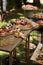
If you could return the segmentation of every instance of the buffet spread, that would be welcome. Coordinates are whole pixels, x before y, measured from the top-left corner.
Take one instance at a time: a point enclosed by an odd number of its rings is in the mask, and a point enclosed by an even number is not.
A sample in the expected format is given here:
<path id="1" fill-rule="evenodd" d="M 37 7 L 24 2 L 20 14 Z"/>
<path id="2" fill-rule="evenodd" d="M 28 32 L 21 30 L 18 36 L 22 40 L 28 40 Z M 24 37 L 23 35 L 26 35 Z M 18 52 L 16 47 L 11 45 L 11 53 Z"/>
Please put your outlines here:
<path id="1" fill-rule="evenodd" d="M 6 22 L 0 22 L 0 46 L 3 46 L 3 45 L 8 45 L 10 41 L 10 44 L 12 44 L 14 42 L 14 37 L 16 37 L 16 38 L 22 38 L 23 39 L 26 40 L 26 38 L 23 32 L 22 31 L 32 30 L 36 28 L 38 28 L 42 26 L 43 27 L 43 12 L 41 11 L 40 12 L 38 11 L 38 7 L 32 5 L 24 5 L 22 7 L 23 10 L 28 10 L 31 13 L 31 15 L 28 14 L 28 18 L 30 18 L 30 19 L 27 19 L 27 18 L 21 18 L 21 19 L 12 19 L 7 23 Z M 38 63 L 43 65 L 43 49 L 42 49 L 42 44 L 40 42 L 39 45 L 37 46 L 37 49 L 36 46 L 32 45 L 32 46 L 30 46 L 31 49 L 36 48 L 35 52 L 33 54 L 31 58 L 31 60 L 38 62 Z M 31 10 L 31 12 L 29 10 Z M 30 17 L 30 16 L 32 16 Z M 3 43 L 3 42 L 5 42 Z M 34 10 L 34 11 L 33 10 Z M 38 11 L 38 12 L 37 11 Z M 32 13 L 31 12 L 32 12 Z M 34 22 L 33 21 L 34 21 Z"/>
<path id="2" fill-rule="evenodd" d="M 4 36 L 8 34 L 11 34 L 16 32 L 20 32 L 20 30 L 25 29 L 27 29 L 28 27 L 28 29 L 32 27 L 32 25 L 29 21 L 25 20 L 19 20 L 21 19 L 16 20 L 12 19 L 14 20 L 9 21 L 9 23 L 3 22 L 1 23 L 0 21 L 0 36 Z"/>
<path id="3" fill-rule="evenodd" d="M 4 36 L 8 34 L 11 34 L 17 32 L 21 32 L 23 30 L 27 30 L 31 29 L 37 25 L 37 26 L 39 25 L 33 22 L 31 21 L 33 20 L 25 19 L 18 19 L 16 20 L 12 19 L 8 22 L 10 23 L 2 22 L 0 22 L 0 36 Z M 33 25 L 34 24 L 36 25 Z"/>

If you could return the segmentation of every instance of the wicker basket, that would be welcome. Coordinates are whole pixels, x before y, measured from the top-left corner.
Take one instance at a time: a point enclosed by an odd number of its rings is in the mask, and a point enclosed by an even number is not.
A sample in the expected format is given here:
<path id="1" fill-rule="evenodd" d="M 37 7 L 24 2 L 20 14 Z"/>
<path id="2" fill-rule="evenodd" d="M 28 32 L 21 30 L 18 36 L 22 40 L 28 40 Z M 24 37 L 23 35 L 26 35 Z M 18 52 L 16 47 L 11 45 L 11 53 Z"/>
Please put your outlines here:
<path id="1" fill-rule="evenodd" d="M 14 36 L 12 35 L 6 35 L 8 36 L 4 36 L 0 37 L 0 46 L 8 45 L 14 43 Z"/>

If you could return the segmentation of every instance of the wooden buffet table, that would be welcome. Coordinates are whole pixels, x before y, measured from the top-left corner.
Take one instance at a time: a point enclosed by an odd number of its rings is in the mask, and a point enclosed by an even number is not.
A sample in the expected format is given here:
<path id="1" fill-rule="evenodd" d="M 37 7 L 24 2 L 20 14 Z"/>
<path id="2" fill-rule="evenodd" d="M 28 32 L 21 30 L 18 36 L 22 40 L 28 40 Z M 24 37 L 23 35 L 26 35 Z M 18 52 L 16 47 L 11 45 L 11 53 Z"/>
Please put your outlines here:
<path id="1" fill-rule="evenodd" d="M 0 49 L 1 51 L 9 52 L 10 53 L 10 57 L 9 57 L 9 65 L 12 65 L 12 52 L 14 52 L 15 55 L 15 51 L 14 51 L 15 49 L 20 43 L 23 40 L 21 38 L 18 39 L 18 38 L 14 37 L 14 43 L 11 44 L 9 44 L 5 46 L 0 46 Z M 26 61 L 27 61 L 27 64 L 29 60 L 28 60 L 29 59 L 29 52 L 28 51 L 29 51 L 29 38 L 28 41 L 26 40 L 26 47 L 27 47 L 26 56 L 27 57 Z M 28 38 L 30 37 L 30 33 L 32 30 L 23 31 L 24 35 Z M 28 44 L 28 47 L 27 47 L 27 44 Z M 9 42 L 10 43 L 10 42 Z M 28 43 L 27 43 L 28 42 Z M 28 57 L 27 56 L 28 56 Z"/>
<path id="2" fill-rule="evenodd" d="M 15 49 L 20 43 L 23 39 L 22 38 L 18 38 L 14 37 L 13 33 L 12 35 L 14 38 L 14 42 L 13 43 L 7 42 L 9 44 L 1 46 L 0 45 L 0 50 L 3 51 L 11 53 L 10 54 L 9 61 L 9 65 L 12 65 L 12 51 L 15 57 L 16 53 Z M 32 32 L 33 28 L 34 27 L 38 28 L 35 26 L 38 26 L 36 23 L 31 21 L 31 22 L 33 26 L 33 27 L 27 30 L 22 31 L 24 30 L 20 31 L 23 32 L 25 37 L 26 37 L 26 38 L 25 42 L 26 41 L 25 45 L 26 51 L 26 55 L 25 53 L 26 57 L 26 65 L 28 65 L 29 59 L 29 50 L 30 52 L 29 48 L 29 44 L 30 32 Z M 1 40 L 1 36 L 0 38 Z M 6 40 L 7 40 L 7 39 L 6 38 Z"/>

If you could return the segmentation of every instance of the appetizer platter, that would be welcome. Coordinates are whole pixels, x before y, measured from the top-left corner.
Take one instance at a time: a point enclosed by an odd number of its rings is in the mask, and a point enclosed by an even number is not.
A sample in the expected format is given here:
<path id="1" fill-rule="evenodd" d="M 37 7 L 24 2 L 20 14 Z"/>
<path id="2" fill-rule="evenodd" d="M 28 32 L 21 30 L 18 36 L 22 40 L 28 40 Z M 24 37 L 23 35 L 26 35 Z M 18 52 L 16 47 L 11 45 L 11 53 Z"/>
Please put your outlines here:
<path id="1" fill-rule="evenodd" d="M 28 30 L 32 29 L 32 25 L 33 26 L 30 22 L 30 20 L 24 19 L 16 19 L 18 20 L 13 21 L 15 20 L 11 20 L 10 23 L 14 22 L 13 23 L 13 27 L 17 29 L 20 29 L 21 31 L 24 30 Z"/>
<path id="2" fill-rule="evenodd" d="M 41 43 L 39 43 L 37 47 L 32 56 L 31 59 L 32 60 L 38 63 L 43 65 L 43 48 Z"/>
<path id="3" fill-rule="evenodd" d="M 18 19 L 14 20 L 16 19 L 11 19 L 9 22 L 9 23 L 4 22 L 0 22 L 0 36 L 5 36 L 6 35 L 13 34 L 14 31 L 14 33 L 17 32 L 29 30 L 32 30 L 35 26 L 35 28 L 38 27 L 38 24 L 29 19 L 25 18 L 26 19 L 22 18 L 24 19 Z"/>

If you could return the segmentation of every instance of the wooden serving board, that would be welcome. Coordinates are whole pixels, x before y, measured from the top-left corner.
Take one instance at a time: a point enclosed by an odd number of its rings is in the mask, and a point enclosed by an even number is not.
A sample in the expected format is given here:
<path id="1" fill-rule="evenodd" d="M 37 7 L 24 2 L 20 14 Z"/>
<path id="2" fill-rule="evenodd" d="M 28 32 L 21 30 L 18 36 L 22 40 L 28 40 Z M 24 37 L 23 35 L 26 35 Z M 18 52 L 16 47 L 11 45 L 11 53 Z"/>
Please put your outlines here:
<path id="1" fill-rule="evenodd" d="M 37 59 L 40 52 L 41 47 L 42 49 L 42 44 L 40 42 L 37 47 L 32 56 L 30 59 L 38 63 L 43 65 L 43 60 Z"/>

